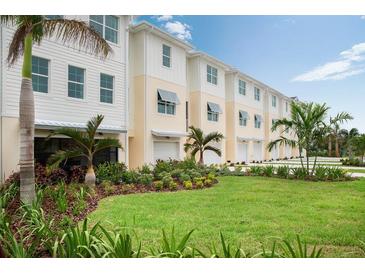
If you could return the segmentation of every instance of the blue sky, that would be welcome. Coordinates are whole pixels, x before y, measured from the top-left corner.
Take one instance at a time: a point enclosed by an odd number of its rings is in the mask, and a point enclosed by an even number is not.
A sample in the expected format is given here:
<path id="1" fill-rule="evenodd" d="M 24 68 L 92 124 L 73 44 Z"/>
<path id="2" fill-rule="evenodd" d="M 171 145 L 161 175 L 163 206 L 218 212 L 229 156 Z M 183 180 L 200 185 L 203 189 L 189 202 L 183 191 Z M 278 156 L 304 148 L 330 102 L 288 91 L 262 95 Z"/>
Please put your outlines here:
<path id="1" fill-rule="evenodd" d="M 356 118 L 343 127 L 347 128 L 356 127 L 361 131 L 365 131 L 365 16 L 140 16 L 137 21 L 146 20 L 191 43 L 198 49 L 216 57 L 226 63 L 290 96 L 298 96 L 300 100 L 327 103 L 331 108 L 332 115 L 340 111 L 348 111 Z"/>

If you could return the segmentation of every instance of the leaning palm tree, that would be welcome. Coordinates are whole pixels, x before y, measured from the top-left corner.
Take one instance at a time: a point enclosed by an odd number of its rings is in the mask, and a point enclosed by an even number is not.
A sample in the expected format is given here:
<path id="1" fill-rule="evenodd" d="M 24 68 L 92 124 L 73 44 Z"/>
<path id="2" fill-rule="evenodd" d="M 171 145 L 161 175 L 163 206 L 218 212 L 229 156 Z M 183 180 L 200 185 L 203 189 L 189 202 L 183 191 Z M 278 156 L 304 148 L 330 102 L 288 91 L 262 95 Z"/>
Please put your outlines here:
<path id="1" fill-rule="evenodd" d="M 39 15 L 29 16 L 13 16 L 0 16 L 0 23 L 3 24 L 16 27 L 12 40 L 10 44 L 7 59 L 8 64 L 13 65 L 23 54 L 22 77 L 19 105 L 20 137 L 20 198 L 25 203 L 33 202 L 35 195 L 34 164 L 34 121 L 35 117 L 34 104 L 34 98 L 32 90 L 32 47 L 34 43 L 40 44 L 43 39 L 51 37 L 60 40 L 64 43 L 69 42 L 74 43 L 92 53 L 105 58 L 112 50 L 108 43 L 102 38 L 98 32 L 94 30 L 86 23 L 75 20 L 61 19 L 48 19 L 44 16 Z"/>
<path id="2" fill-rule="evenodd" d="M 117 139 L 107 138 L 95 140 L 95 136 L 101 123 L 105 117 L 102 115 L 98 115 L 87 122 L 86 131 L 81 130 L 73 128 L 61 128 L 56 130 L 47 137 L 49 138 L 55 135 L 63 135 L 68 137 L 73 140 L 74 144 L 70 149 L 66 150 L 59 150 L 48 159 L 48 161 L 51 165 L 58 166 L 62 162 L 68 159 L 78 157 L 83 157 L 87 159 L 87 172 L 85 178 L 85 184 L 93 188 L 95 185 L 96 178 L 93 166 L 93 160 L 95 153 L 96 153 L 107 148 L 117 147 L 122 149 L 122 146 Z"/>
<path id="3" fill-rule="evenodd" d="M 331 156 L 332 148 L 332 137 L 335 141 L 335 153 L 336 157 L 340 157 L 339 147 L 340 131 L 340 125 L 345 122 L 349 120 L 352 120 L 353 118 L 349 113 L 345 112 L 340 112 L 335 116 L 330 118 L 328 128 L 329 126 L 330 131 L 328 135 L 328 150 L 329 156 Z"/>
<path id="4" fill-rule="evenodd" d="M 224 137 L 221 133 L 217 132 L 212 132 L 206 135 L 204 135 L 203 131 L 199 128 L 193 127 L 195 126 L 191 126 L 189 127 L 190 131 L 187 141 L 184 145 L 184 149 L 186 153 L 190 150 L 191 156 L 195 157 L 195 156 L 199 151 L 199 162 L 200 164 L 204 164 L 204 160 L 203 156 L 204 152 L 209 150 L 214 152 L 219 156 L 221 156 L 221 150 L 218 148 L 211 145 L 209 144 L 212 142 L 220 142 Z"/>
<path id="5" fill-rule="evenodd" d="M 301 166 L 307 170 L 308 176 L 310 172 L 309 163 L 309 157 L 312 153 L 315 155 L 318 148 L 323 141 L 323 135 L 325 137 L 328 129 L 324 122 L 329 108 L 325 104 L 321 105 L 320 104 L 299 102 L 293 101 L 291 104 L 291 115 L 290 119 L 284 118 L 276 121 L 273 125 L 271 130 L 275 131 L 280 128 L 283 128 L 279 138 L 269 143 L 267 147 L 270 152 L 276 145 L 288 145 L 292 147 L 298 147 L 300 156 Z M 283 136 L 283 133 L 288 130 L 294 133 L 294 136 L 288 137 Z M 303 153 L 304 149 L 306 153 L 306 168 L 303 162 Z M 312 170 L 312 175 L 316 164 L 317 156 L 315 156 L 315 161 Z"/>

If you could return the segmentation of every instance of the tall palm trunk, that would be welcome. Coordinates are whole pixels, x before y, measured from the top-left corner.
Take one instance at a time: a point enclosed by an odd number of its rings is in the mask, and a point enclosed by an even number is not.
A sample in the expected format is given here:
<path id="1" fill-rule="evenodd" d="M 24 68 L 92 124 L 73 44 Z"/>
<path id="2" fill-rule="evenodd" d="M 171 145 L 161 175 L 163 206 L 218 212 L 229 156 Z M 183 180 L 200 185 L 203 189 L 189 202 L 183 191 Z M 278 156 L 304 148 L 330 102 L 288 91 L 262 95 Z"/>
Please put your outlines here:
<path id="1" fill-rule="evenodd" d="M 337 135 L 335 138 L 335 149 L 336 157 L 340 157 L 339 148 L 339 141 Z"/>
<path id="2" fill-rule="evenodd" d="M 328 141 L 328 156 L 331 157 L 332 151 L 332 139 L 330 135 L 329 134 Z"/>
<path id="3" fill-rule="evenodd" d="M 27 204 L 31 203 L 35 197 L 35 187 L 34 164 L 34 121 L 35 117 L 34 110 L 34 95 L 33 95 L 31 74 L 32 68 L 32 34 L 28 34 L 25 39 L 24 50 L 24 58 L 22 70 L 22 79 L 20 95 L 19 108 L 20 134 L 20 197 L 21 201 Z"/>
<path id="4" fill-rule="evenodd" d="M 92 158 L 88 160 L 87 172 L 85 176 L 85 184 L 90 187 L 95 187 L 96 176 L 93 167 Z"/>
<path id="5" fill-rule="evenodd" d="M 200 153 L 199 164 L 204 165 L 203 152 L 203 150 L 200 150 Z"/>

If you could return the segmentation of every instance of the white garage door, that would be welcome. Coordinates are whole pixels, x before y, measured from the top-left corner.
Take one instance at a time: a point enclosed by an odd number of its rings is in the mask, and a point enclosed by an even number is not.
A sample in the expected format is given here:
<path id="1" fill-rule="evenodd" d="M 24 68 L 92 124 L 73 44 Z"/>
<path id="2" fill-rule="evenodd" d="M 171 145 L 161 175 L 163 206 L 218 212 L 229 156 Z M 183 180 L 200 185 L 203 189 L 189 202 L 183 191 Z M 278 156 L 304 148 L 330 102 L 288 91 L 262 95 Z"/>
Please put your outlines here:
<path id="1" fill-rule="evenodd" d="M 290 146 L 288 145 L 285 146 L 286 153 L 286 157 L 289 158 L 291 157 L 291 150 L 292 150 Z"/>
<path id="2" fill-rule="evenodd" d="M 207 150 L 207 151 L 204 152 L 204 164 L 208 165 L 213 164 L 220 164 L 221 162 L 221 157 L 216 154 L 215 152 Z M 219 144 L 212 144 L 210 145 L 218 148 L 221 149 L 221 145 Z"/>
<path id="3" fill-rule="evenodd" d="M 260 142 L 255 142 L 253 146 L 254 150 L 254 160 L 257 161 L 262 161 L 262 143 Z"/>
<path id="4" fill-rule="evenodd" d="M 247 158 L 248 160 L 247 154 L 248 152 L 247 147 L 247 143 L 238 143 L 237 148 L 237 161 L 242 162 L 246 162 L 247 164 Z"/>
<path id="5" fill-rule="evenodd" d="M 271 155 L 272 159 L 277 160 L 279 157 L 279 152 L 278 147 L 276 144 L 271 151 Z"/>
<path id="6" fill-rule="evenodd" d="M 154 159 L 155 161 L 159 159 L 164 160 L 175 159 L 179 159 L 179 142 L 165 142 L 155 141 L 153 151 L 154 155 Z"/>

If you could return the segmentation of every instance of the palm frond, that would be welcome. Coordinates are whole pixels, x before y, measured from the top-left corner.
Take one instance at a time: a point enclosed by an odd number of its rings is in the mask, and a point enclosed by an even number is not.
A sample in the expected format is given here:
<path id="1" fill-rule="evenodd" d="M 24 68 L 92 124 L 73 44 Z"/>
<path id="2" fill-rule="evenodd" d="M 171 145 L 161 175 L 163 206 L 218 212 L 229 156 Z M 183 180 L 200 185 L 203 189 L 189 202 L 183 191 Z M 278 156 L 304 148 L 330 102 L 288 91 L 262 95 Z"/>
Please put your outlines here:
<path id="1" fill-rule="evenodd" d="M 10 25 L 11 26 L 16 24 L 16 20 L 18 16 L 12 15 L 0 15 L 0 24 Z"/>
<path id="2" fill-rule="evenodd" d="M 212 141 L 219 142 L 224 138 L 223 134 L 222 134 L 218 132 L 212 132 L 208 134 L 204 137 L 203 141 L 203 145 L 205 145 L 211 142 Z"/>
<path id="3" fill-rule="evenodd" d="M 104 118 L 104 116 L 100 114 L 98 114 L 98 115 L 90 119 L 87 123 L 86 131 L 89 137 L 89 140 L 93 142 L 94 142 L 95 135 L 97 130 L 102 122 Z M 90 145 L 92 145 L 91 143 Z"/>
<path id="4" fill-rule="evenodd" d="M 193 144 L 189 143 L 185 143 L 184 146 L 184 150 L 186 153 L 190 150 L 192 150 L 195 146 Z"/>
<path id="5" fill-rule="evenodd" d="M 195 126 L 189 126 L 190 132 L 188 136 L 188 141 L 193 140 L 200 144 L 202 144 L 204 139 L 203 136 L 204 136 L 203 131 L 199 128 L 193 127 Z"/>
<path id="6" fill-rule="evenodd" d="M 7 61 L 10 66 L 14 64 L 23 53 L 24 49 L 24 44 L 26 36 L 29 34 L 30 31 L 31 30 L 24 25 L 21 25 L 15 32 L 13 36 L 12 40 L 9 46 L 8 56 L 7 57 Z"/>
<path id="7" fill-rule="evenodd" d="M 204 149 L 204 151 L 208 151 L 207 150 L 215 152 L 218 156 L 221 156 L 221 149 L 218 148 L 213 146 L 207 145 L 209 146 L 205 146 Z"/>
<path id="8" fill-rule="evenodd" d="M 271 152 L 273 148 L 277 145 L 289 145 L 289 146 L 294 148 L 295 147 L 298 145 L 298 141 L 293 139 L 289 139 L 283 136 L 280 136 L 279 138 L 268 143 L 267 148 L 268 149 L 270 153 Z"/>
<path id="9" fill-rule="evenodd" d="M 102 37 L 97 31 L 92 28 L 85 22 L 75 20 L 63 19 L 52 19 L 48 20 L 45 20 L 42 22 L 44 35 L 49 37 L 55 35 L 56 39 L 60 40 L 64 43 L 70 42 L 77 43 L 81 49 L 82 47 L 87 51 L 105 58 L 112 52 L 112 48 L 110 46 Z"/>
<path id="10" fill-rule="evenodd" d="M 86 151 L 90 150 L 88 146 L 89 142 L 88 138 L 86 138 L 84 133 L 75 128 L 64 128 L 66 127 L 57 129 L 52 133 L 48 135 L 47 139 L 51 138 L 53 136 L 58 135 L 62 135 L 66 136 L 70 138 L 75 142 L 77 146 Z"/>
<path id="11" fill-rule="evenodd" d="M 67 161 L 68 159 L 82 156 L 86 156 L 82 150 L 69 150 L 65 151 L 61 150 L 58 150 L 48 158 L 48 164 L 50 164 L 52 166 L 59 166 L 60 163 L 65 160 Z"/>
<path id="12" fill-rule="evenodd" d="M 95 144 L 93 153 L 97 152 L 104 149 L 109 148 L 115 147 L 118 148 L 123 149 L 122 145 L 120 144 L 119 140 L 111 138 L 103 138 L 105 139 L 101 139 Z"/>

